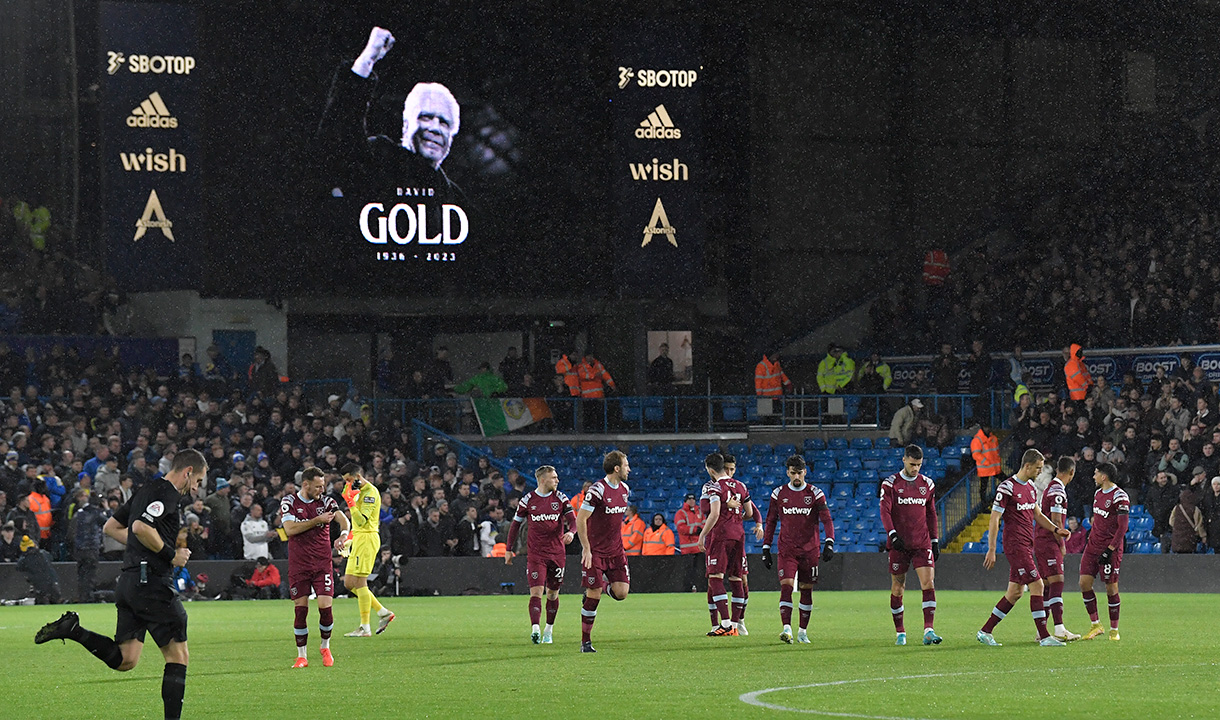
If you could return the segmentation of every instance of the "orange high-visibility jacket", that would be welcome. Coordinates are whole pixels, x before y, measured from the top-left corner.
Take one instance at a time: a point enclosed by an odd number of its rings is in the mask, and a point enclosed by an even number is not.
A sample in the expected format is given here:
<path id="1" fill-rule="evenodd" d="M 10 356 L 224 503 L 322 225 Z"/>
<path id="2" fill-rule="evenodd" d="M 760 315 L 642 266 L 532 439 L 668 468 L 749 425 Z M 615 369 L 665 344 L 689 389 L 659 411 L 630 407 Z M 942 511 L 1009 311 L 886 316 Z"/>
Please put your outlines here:
<path id="1" fill-rule="evenodd" d="M 587 356 L 576 368 L 576 372 L 579 382 L 579 394 L 584 399 L 605 398 L 604 386 L 608 386 L 612 389 L 616 387 L 613 379 L 598 360 Z"/>
<path id="2" fill-rule="evenodd" d="M 943 249 L 936 248 L 929 251 L 925 254 L 923 268 L 923 279 L 926 285 L 933 286 L 940 286 L 945 283 L 950 273 L 949 258 Z"/>
<path id="3" fill-rule="evenodd" d="M 40 538 L 45 539 L 50 537 L 53 522 L 50 499 L 47 496 L 37 492 L 31 492 L 28 496 L 30 509 L 35 515 L 40 532 Z"/>
<path id="4" fill-rule="evenodd" d="M 571 396 L 579 396 L 579 384 L 575 368 L 567 356 L 563 355 L 560 360 L 556 363 L 555 368 L 557 374 L 563 375 L 565 384 L 568 388 Z"/>
<path id="5" fill-rule="evenodd" d="M 675 555 L 674 533 L 668 526 L 662 525 L 660 529 L 654 530 L 649 526 L 644 534 L 642 555 Z"/>
<path id="6" fill-rule="evenodd" d="M 1000 461 L 998 438 L 993 434 L 987 437 L 981 428 L 971 440 L 971 449 L 979 477 L 986 478 L 1000 475 L 1002 471 Z"/>
<path id="7" fill-rule="evenodd" d="M 755 385 L 756 395 L 769 397 L 782 395 L 785 386 L 790 388 L 792 384 L 778 361 L 771 361 L 765 354 L 761 360 L 755 367 Z"/>
<path id="8" fill-rule="evenodd" d="M 625 553 L 628 555 L 639 555 L 642 553 L 644 533 L 646 526 L 642 519 L 637 515 L 629 520 L 625 518 L 621 528 L 621 534 Z"/>
<path id="9" fill-rule="evenodd" d="M 692 510 L 684 506 L 675 513 L 674 519 L 681 554 L 698 554 L 698 541 L 705 519 L 701 509 L 697 506 Z"/>
<path id="10" fill-rule="evenodd" d="M 1093 383 L 1092 377 L 1079 354 L 1082 348 L 1079 344 L 1071 344 L 1070 349 L 1070 356 L 1065 365 L 1066 382 L 1071 400 L 1085 400 L 1089 388 Z"/>

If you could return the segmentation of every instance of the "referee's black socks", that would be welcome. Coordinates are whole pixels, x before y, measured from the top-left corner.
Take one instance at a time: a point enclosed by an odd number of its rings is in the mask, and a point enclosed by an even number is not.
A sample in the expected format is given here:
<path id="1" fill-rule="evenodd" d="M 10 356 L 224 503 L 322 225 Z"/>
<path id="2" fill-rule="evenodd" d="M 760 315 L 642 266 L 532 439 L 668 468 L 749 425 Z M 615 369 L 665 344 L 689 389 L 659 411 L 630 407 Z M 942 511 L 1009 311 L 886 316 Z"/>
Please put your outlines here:
<path id="1" fill-rule="evenodd" d="M 83 646 L 92 654 L 112 669 L 118 669 L 122 662 L 122 652 L 118 644 L 111 638 L 101 635 L 78 626 L 72 638 L 74 640 Z"/>
<path id="2" fill-rule="evenodd" d="M 184 695 L 187 666 L 182 664 L 166 662 L 164 669 L 162 688 L 162 696 L 164 707 L 164 717 L 168 720 L 178 720 L 181 716 Z"/>

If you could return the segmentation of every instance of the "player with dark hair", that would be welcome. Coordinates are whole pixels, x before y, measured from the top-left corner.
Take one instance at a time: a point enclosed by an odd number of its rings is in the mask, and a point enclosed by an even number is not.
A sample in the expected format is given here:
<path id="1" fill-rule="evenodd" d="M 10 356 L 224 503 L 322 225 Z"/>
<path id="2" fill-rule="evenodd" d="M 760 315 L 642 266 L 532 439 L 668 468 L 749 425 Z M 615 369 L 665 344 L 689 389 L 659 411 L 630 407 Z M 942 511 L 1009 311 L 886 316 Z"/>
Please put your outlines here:
<path id="1" fill-rule="evenodd" d="M 368 588 L 368 577 L 380 552 L 380 520 L 381 500 L 380 491 L 363 477 L 363 469 L 357 463 L 348 463 L 339 470 L 345 482 L 342 495 L 351 513 L 351 535 L 342 547 L 348 554 L 343 580 L 346 588 L 357 597 L 360 611 L 360 626 L 355 630 L 344 635 L 348 637 L 368 637 L 372 635 L 370 620 L 372 611 L 376 611 L 379 619 L 377 634 L 382 633 L 395 618 L 395 614 L 383 606 Z"/>
<path id="2" fill-rule="evenodd" d="M 730 601 L 733 609 L 739 616 L 739 620 L 733 624 L 740 636 L 748 636 L 748 631 L 744 622 L 744 618 L 748 605 L 749 590 L 748 585 L 748 559 L 743 555 L 741 576 L 740 583 L 732 583 Z M 737 462 L 734 455 L 722 452 L 724 459 L 724 468 L 729 477 L 735 478 Z M 754 505 L 754 516 L 743 516 L 743 522 L 753 519 L 760 527 L 764 519 L 758 509 Z M 718 624 L 713 620 L 713 628 Z"/>
<path id="3" fill-rule="evenodd" d="M 781 586 L 779 607 L 782 625 L 781 640 L 789 644 L 793 642 L 791 623 L 793 589 L 799 585 L 800 593 L 798 643 L 809 643 L 807 629 L 812 609 L 812 591 L 818 577 L 820 523 L 826 534 L 820 546 L 820 558 L 828 562 L 834 555 L 834 527 L 824 494 L 820 489 L 806 482 L 807 467 L 803 456 L 793 454 L 786 460 L 786 471 L 789 482 L 774 489 L 771 494 L 763 537 L 763 564 L 769 570 L 773 565 L 771 546 L 777 522 L 781 522 L 778 547 L 778 574 Z"/>
<path id="4" fill-rule="evenodd" d="M 178 509 L 181 499 L 194 493 L 207 474 L 208 464 L 199 451 L 188 449 L 177 452 L 166 477 L 145 484 L 116 515 L 114 525 L 107 525 L 107 535 L 129 526 L 122 570 L 116 585 L 115 600 L 117 615 L 116 631 L 114 640 L 81 627 L 77 613 L 70 611 L 37 631 L 34 642 L 41 644 L 53 639 L 72 639 L 112 669 L 123 671 L 134 669 L 140 659 L 146 633 L 150 633 L 166 659 L 161 688 L 165 719 L 181 718 L 188 660 L 186 612 L 171 582 L 172 568 L 185 567 L 190 555 L 188 548 L 176 548 L 180 522 Z"/>
<path id="5" fill-rule="evenodd" d="M 1083 639 L 1092 639 L 1105 633 L 1099 619 L 1096 596 L 1093 589 L 1095 577 L 1100 577 L 1106 587 L 1110 623 L 1109 640 L 1120 641 L 1118 626 L 1120 611 L 1119 572 L 1123 554 L 1124 540 L 1128 526 L 1130 503 L 1127 493 L 1113 482 L 1118 472 L 1113 464 L 1105 462 L 1098 465 L 1094 472 L 1094 481 L 1098 489 L 1095 493 L 1093 504 L 1092 528 L 1080 564 L 1080 586 L 1086 610 L 1090 616 L 1091 626 Z"/>
<path id="6" fill-rule="evenodd" d="M 627 484 L 630 468 L 627 456 L 616 450 L 606 454 L 603 461 L 604 478 L 594 483 L 586 493 L 576 519 L 576 530 L 582 546 L 581 564 L 584 595 L 582 606 L 582 652 L 589 653 L 596 652 L 591 643 L 591 633 L 603 587 L 615 601 L 625 600 L 630 590 L 630 575 L 621 535 L 622 520 L 628 508 L 629 488 Z"/>
<path id="7" fill-rule="evenodd" d="M 574 538 L 575 514 L 566 495 L 558 490 L 558 476 L 554 466 L 544 465 L 535 470 L 536 489 L 525 494 L 520 500 L 510 527 L 506 544 L 505 564 L 512 564 L 518 534 L 522 525 L 528 521 L 526 572 L 529 584 L 529 612 L 531 624 L 531 639 L 534 644 L 552 644 L 553 626 L 559 605 L 559 592 L 564 576 L 566 557 L 564 547 Z M 546 625 L 540 629 L 543 590 L 546 590 Z"/>
<path id="8" fill-rule="evenodd" d="M 288 537 L 289 555 L 288 583 L 294 606 L 294 631 L 298 655 L 292 667 L 299 668 L 308 667 L 306 652 L 308 638 L 307 619 L 310 594 L 316 595 L 319 614 L 320 650 L 324 667 L 333 666 L 334 660 L 329 644 L 333 625 L 333 570 L 330 535 L 330 523 L 337 520 L 342 530 L 333 547 L 342 548 L 346 543 L 350 525 L 334 498 L 326 494 L 325 472 L 319 468 L 311 466 L 301 474 L 301 490 L 283 497 L 279 510 L 284 531 Z"/>
<path id="9" fill-rule="evenodd" d="M 1068 631 L 1063 624 L 1063 609 L 1062 598 L 1064 583 L 1063 561 L 1066 549 L 1064 540 L 1039 526 L 1034 529 L 1035 536 L 1034 549 L 1038 570 L 1043 577 L 1044 585 L 1043 601 L 1044 607 L 1051 615 L 1054 627 L 1053 635 L 1061 641 L 1072 641 L 1080 639 L 1080 635 Z M 1043 491 L 1039 500 L 1041 512 L 1057 526 L 1065 527 L 1067 498 L 1065 486 L 1073 480 L 1076 466 L 1075 460 L 1070 456 L 1062 456 L 1057 462 L 1055 475 Z"/>
<path id="10" fill-rule="evenodd" d="M 706 564 L 709 589 L 719 617 L 719 626 L 707 634 L 714 637 L 735 636 L 740 634 L 736 626 L 740 621 L 741 604 L 735 605 L 731 613 L 724 583 L 726 574 L 736 593 L 740 593 L 740 587 L 745 561 L 743 519 L 757 514 L 745 485 L 729 476 L 725 470 L 724 457 L 719 453 L 711 453 L 705 459 L 705 469 L 711 479 L 703 487 L 703 495 L 708 503 L 707 519 L 699 538 L 698 547 L 706 553 Z M 755 526 L 755 534 L 761 540 L 762 526 Z"/>
<path id="11" fill-rule="evenodd" d="M 984 559 L 984 567 L 989 570 L 995 566 L 997 535 L 1003 518 L 1003 534 L 1004 554 L 1010 566 L 1009 581 L 1006 592 L 976 636 L 983 645 L 1000 646 L 990 633 L 1023 596 L 1025 586 L 1029 587 L 1031 612 L 1041 646 L 1065 646 L 1064 642 L 1052 636 L 1048 631 L 1042 596 L 1044 586 L 1033 557 L 1033 531 L 1035 523 L 1051 532 L 1055 537 L 1067 538 L 1070 532 L 1052 523 L 1039 509 L 1033 480 L 1037 477 L 1044 463 L 1044 456 L 1036 449 L 1029 449 L 1023 454 L 1020 468 L 1015 475 L 1002 482 L 997 490 L 989 521 L 988 550 Z"/>
<path id="12" fill-rule="evenodd" d="M 935 504 L 935 485 L 931 479 L 920 473 L 924 458 L 922 449 L 917 445 L 908 445 L 904 453 L 902 470 L 885 478 L 880 485 L 880 516 L 887 535 L 888 559 L 891 578 L 891 611 L 896 633 L 896 645 L 906 645 L 904 618 L 904 592 L 908 569 L 913 565 L 921 586 L 924 627 L 923 640 L 924 645 L 940 644 L 943 639 L 934 632 L 934 620 L 936 605 L 934 582 L 935 563 L 939 556 L 939 524 Z"/>

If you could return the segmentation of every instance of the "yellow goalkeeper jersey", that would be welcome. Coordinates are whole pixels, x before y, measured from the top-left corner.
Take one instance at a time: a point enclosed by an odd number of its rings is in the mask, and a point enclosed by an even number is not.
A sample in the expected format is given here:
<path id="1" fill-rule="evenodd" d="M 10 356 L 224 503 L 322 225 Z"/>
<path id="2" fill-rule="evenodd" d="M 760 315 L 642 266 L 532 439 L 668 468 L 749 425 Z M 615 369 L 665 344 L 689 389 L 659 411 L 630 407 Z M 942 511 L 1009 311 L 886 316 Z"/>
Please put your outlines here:
<path id="1" fill-rule="evenodd" d="M 349 506 L 351 512 L 352 534 L 378 534 L 381 505 L 380 491 L 370 482 L 365 481 L 358 490 L 352 490 L 350 483 L 345 486 L 343 495 Z"/>

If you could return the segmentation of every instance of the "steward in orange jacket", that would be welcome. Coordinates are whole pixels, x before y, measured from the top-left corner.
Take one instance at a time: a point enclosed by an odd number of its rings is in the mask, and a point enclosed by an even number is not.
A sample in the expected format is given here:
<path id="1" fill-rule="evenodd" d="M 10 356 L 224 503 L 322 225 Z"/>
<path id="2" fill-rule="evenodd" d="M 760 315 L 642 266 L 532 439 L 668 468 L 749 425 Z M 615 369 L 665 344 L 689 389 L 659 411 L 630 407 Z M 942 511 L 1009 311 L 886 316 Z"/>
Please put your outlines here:
<path id="1" fill-rule="evenodd" d="M 772 361 L 764 354 L 761 361 L 755 367 L 755 390 L 757 396 L 770 397 L 777 397 L 782 395 L 786 387 L 790 391 L 793 385 L 784 372 L 779 361 Z"/>
<path id="2" fill-rule="evenodd" d="M 923 266 L 923 280 L 926 286 L 939 287 L 944 285 L 950 273 L 949 259 L 946 252 L 938 247 L 930 250 L 925 254 Z"/>
<path id="3" fill-rule="evenodd" d="M 579 395 L 584 399 L 599 399 L 605 397 L 604 386 L 608 386 L 612 389 L 616 388 L 615 382 L 599 361 L 591 355 L 586 355 L 576 367 L 576 373 L 579 384 Z"/>
<path id="4" fill-rule="evenodd" d="M 41 539 L 45 541 L 50 538 L 53 523 L 51 503 L 48 496 L 36 490 L 32 490 L 28 496 L 29 508 L 36 518 Z M 27 533 L 32 529 L 27 528 Z"/>
<path id="5" fill-rule="evenodd" d="M 576 370 L 566 354 L 555 364 L 555 369 L 556 373 L 563 376 L 564 382 L 572 396 L 578 396 L 580 393 L 578 380 Z"/>
<path id="6" fill-rule="evenodd" d="M 675 513 L 674 520 L 680 553 L 684 555 L 689 554 L 699 554 L 698 539 L 703 527 L 705 519 L 695 494 L 687 494 L 683 506 Z"/>
<path id="7" fill-rule="evenodd" d="M 644 535 L 646 526 L 634 505 L 629 507 L 621 528 L 621 533 L 624 549 L 626 555 L 642 555 Z"/>
<path id="8" fill-rule="evenodd" d="M 1093 382 L 1092 378 L 1080 354 L 1082 347 L 1078 344 L 1071 344 L 1069 350 L 1069 355 L 1065 363 L 1065 376 L 1070 398 L 1074 401 L 1084 401 Z"/>
<path id="9" fill-rule="evenodd" d="M 1002 472 L 1000 457 L 998 450 L 999 440 L 992 432 L 989 423 L 984 423 L 971 441 L 971 450 L 980 482 L 980 499 L 985 504 L 993 499 L 994 485 L 993 480 L 998 479 Z"/>
<path id="10" fill-rule="evenodd" d="M 652 524 L 645 532 L 643 538 L 643 555 L 658 555 L 671 556 L 675 554 L 674 532 L 665 524 L 664 516 L 660 513 L 655 513 L 652 519 Z"/>

